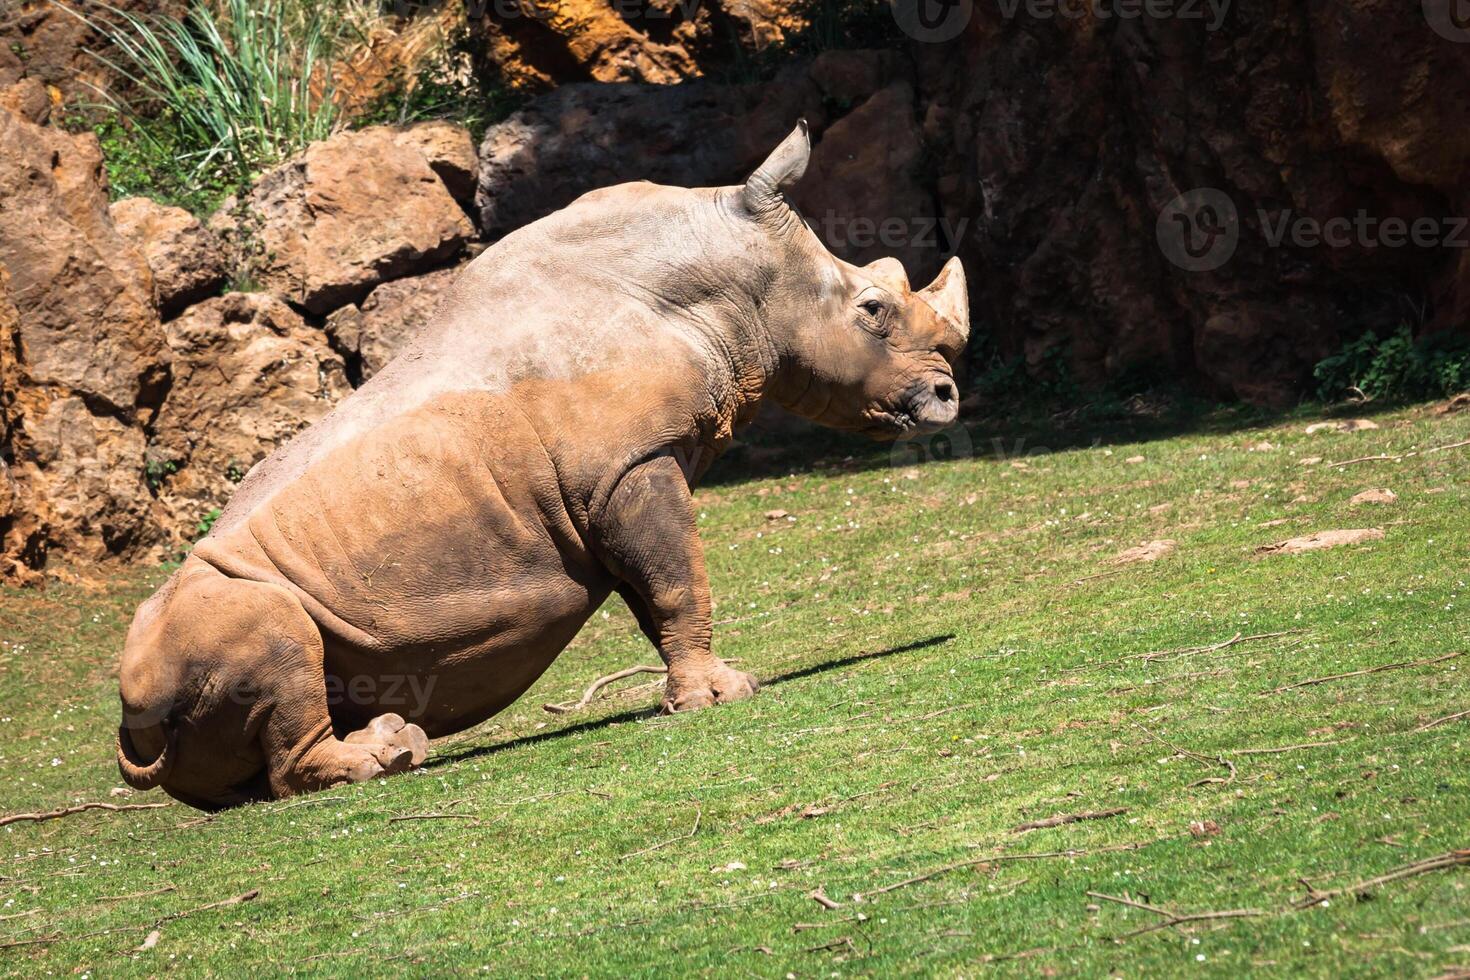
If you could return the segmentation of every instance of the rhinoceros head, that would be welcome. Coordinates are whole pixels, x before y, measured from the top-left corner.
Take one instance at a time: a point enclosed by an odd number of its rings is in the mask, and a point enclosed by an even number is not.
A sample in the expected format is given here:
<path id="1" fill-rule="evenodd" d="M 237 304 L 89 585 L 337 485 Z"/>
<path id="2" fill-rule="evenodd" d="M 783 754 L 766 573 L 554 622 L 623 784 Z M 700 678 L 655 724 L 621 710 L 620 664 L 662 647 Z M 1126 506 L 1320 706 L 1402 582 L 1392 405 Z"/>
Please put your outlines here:
<path id="1" fill-rule="evenodd" d="M 770 266 L 777 281 L 769 296 L 764 323 L 783 363 L 775 398 L 791 411 L 825 425 L 887 439 L 944 428 L 956 419 L 959 397 L 952 369 L 963 350 L 969 333 L 968 300 L 964 272 L 957 257 L 950 259 L 930 286 L 912 291 L 901 263 L 888 257 L 859 268 L 831 254 L 783 196 L 805 173 L 811 150 L 804 121 L 781 143 L 740 189 L 740 202 L 748 220 L 759 226 L 777 261 Z"/>

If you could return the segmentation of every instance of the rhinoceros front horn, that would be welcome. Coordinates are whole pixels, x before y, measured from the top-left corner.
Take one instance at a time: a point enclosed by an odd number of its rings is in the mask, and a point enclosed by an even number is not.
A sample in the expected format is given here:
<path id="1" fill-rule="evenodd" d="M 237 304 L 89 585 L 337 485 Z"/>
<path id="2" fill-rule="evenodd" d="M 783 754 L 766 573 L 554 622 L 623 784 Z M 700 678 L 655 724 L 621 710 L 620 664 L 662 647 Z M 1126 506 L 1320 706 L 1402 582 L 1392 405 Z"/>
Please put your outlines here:
<path id="1" fill-rule="evenodd" d="M 962 344 L 968 338 L 970 327 L 968 308 L 968 292 L 962 265 L 959 258 L 955 256 L 950 258 L 930 285 L 919 291 L 920 295 L 940 317 L 944 319 L 960 336 Z"/>
<path id="2" fill-rule="evenodd" d="M 794 186 L 804 174 L 810 158 L 811 149 L 806 119 L 800 119 L 793 130 L 744 183 L 742 198 L 745 207 L 756 217 L 767 215 L 782 205 L 782 192 Z"/>

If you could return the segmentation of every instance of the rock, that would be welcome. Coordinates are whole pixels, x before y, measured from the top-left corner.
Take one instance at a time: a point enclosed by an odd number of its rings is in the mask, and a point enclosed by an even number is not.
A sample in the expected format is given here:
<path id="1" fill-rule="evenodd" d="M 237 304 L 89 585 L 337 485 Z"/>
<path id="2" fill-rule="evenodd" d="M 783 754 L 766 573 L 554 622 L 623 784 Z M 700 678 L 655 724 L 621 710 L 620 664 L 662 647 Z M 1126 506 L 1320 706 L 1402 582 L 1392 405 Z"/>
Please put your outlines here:
<path id="1" fill-rule="evenodd" d="M 1392 504 L 1398 500 L 1398 495 L 1390 489 L 1384 488 L 1376 488 L 1362 491 L 1354 495 L 1349 501 L 1350 505 L 1373 504 Z"/>
<path id="2" fill-rule="evenodd" d="M 152 272 L 160 314 L 166 318 L 175 315 L 189 305 L 219 292 L 226 280 L 225 257 L 219 242 L 192 214 L 181 208 L 162 205 L 140 196 L 115 202 L 110 207 L 111 217 L 119 233 L 142 252 Z"/>
<path id="3" fill-rule="evenodd" d="M 475 192 L 478 164 L 478 153 L 469 130 L 444 120 L 431 120 L 411 125 L 395 133 L 395 139 L 402 145 L 411 146 L 423 155 L 432 170 L 438 175 L 453 198 L 463 206 L 472 206 Z"/>
<path id="4" fill-rule="evenodd" d="M 480 148 L 480 169 L 476 203 L 481 231 L 491 241 L 564 206 L 587 191 L 635 179 L 685 186 L 717 186 L 742 181 L 789 130 L 794 119 L 804 114 L 820 132 L 822 95 L 798 68 L 770 86 L 723 86 L 698 81 L 677 86 L 565 85 L 537 99 L 487 131 Z"/>
<path id="5" fill-rule="evenodd" d="M 1262 546 L 1255 551 L 1258 556 L 1277 554 L 1296 554 L 1383 539 L 1385 534 L 1381 528 L 1364 529 L 1330 530 L 1294 538 L 1274 544 Z"/>
<path id="6" fill-rule="evenodd" d="M 265 174 L 242 203 L 227 202 L 210 222 L 212 228 L 255 257 L 254 278 L 268 290 L 314 314 L 322 315 L 363 298 L 379 283 L 431 270 L 455 258 L 474 235 L 474 228 L 420 150 L 386 126 L 344 132 L 310 146 L 305 153 Z"/>
<path id="7" fill-rule="evenodd" d="M 326 330 L 337 350 L 356 356 L 358 383 L 367 381 L 389 361 L 436 310 L 443 293 L 462 271 L 462 266 L 439 270 L 422 276 L 397 280 L 378 286 L 358 305 L 345 307 L 328 316 Z"/>
<path id="8" fill-rule="evenodd" d="M 128 414 L 148 398 L 159 379 L 163 340 L 153 302 L 152 277 L 145 259 L 115 229 L 109 216 L 100 149 L 93 134 L 74 135 L 34 124 L 0 108 L 0 256 L 11 277 L 11 293 L 20 315 L 19 342 L 29 384 L 58 386 Z"/>
<path id="9" fill-rule="evenodd" d="M 494 73 L 518 89 L 545 89 L 566 82 L 638 82 L 668 85 L 691 79 L 750 57 L 808 23 L 802 5 L 791 0 L 714 0 L 692 3 L 682 0 L 653 0 L 638 4 L 610 4 L 603 0 L 519 0 L 482 5 L 483 16 L 472 22 L 472 38 L 480 50 L 480 60 L 491 63 Z"/>
<path id="10" fill-rule="evenodd" d="M 1115 565 L 1123 565 L 1142 562 L 1152 562 L 1171 554 L 1176 550 L 1176 542 L 1171 539 L 1162 539 L 1148 542 L 1138 546 L 1124 550 L 1112 559 L 1111 563 Z"/>
<path id="11" fill-rule="evenodd" d="M 98 103 L 100 90 L 124 96 L 132 88 L 107 62 L 115 59 L 115 52 L 92 24 L 118 20 L 121 13 L 144 15 L 159 13 L 181 14 L 187 5 L 180 0 L 116 0 L 105 5 L 72 0 L 13 0 L 0 7 L 0 86 L 26 77 L 57 89 L 58 101 Z"/>
<path id="12" fill-rule="evenodd" d="M 167 514 L 167 528 L 177 542 L 193 539 L 197 523 L 214 508 L 222 507 L 249 469 L 300 430 L 322 418 L 350 390 L 340 357 L 330 350 L 321 332 L 310 328 L 285 304 L 269 294 L 228 293 L 193 306 L 165 326 L 173 358 L 173 383 L 154 423 L 155 438 L 148 448 L 148 469 Z"/>
<path id="13" fill-rule="evenodd" d="M 1379 429 L 1377 423 L 1367 419 L 1353 419 L 1351 420 L 1336 420 L 1313 423 L 1307 426 L 1304 431 L 1308 436 L 1324 432 L 1333 433 L 1345 433 Z"/>
<path id="14" fill-rule="evenodd" d="M 34 78 L 27 78 L 0 88 L 0 107 L 30 122 L 43 125 L 48 121 L 53 107 L 52 96 L 44 84 Z"/>
<path id="15" fill-rule="evenodd" d="M 1470 408 L 1470 392 L 1462 392 L 1439 404 L 1434 406 L 1432 410 L 1435 415 L 1449 415 Z"/>
<path id="16" fill-rule="evenodd" d="M 167 354 L 153 302 L 153 281 L 145 259 L 112 227 L 97 139 L 38 125 L 0 107 L 0 276 L 0 461 L 0 575 L 12 581 L 34 580 L 54 554 L 72 561 L 97 561 L 111 556 L 150 557 L 159 536 L 154 504 L 143 477 L 144 426 L 155 410 L 167 378 Z"/>

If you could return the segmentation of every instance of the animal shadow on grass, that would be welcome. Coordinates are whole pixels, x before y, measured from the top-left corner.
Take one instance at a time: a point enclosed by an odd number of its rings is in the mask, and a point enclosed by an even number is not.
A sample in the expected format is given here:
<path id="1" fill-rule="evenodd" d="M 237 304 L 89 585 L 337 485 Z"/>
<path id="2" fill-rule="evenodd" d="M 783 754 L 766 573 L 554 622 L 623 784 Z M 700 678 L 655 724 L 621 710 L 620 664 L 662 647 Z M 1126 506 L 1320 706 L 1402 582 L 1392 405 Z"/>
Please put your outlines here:
<path id="1" fill-rule="evenodd" d="M 491 755 L 517 747 L 528 746 L 653 716 L 657 712 L 653 707 L 625 711 L 561 728 L 487 745 L 474 746 L 451 754 L 432 756 L 421 768 L 428 769 L 448 764 Z M 761 680 L 762 689 L 864 662 L 937 646 L 955 639 L 955 634 L 947 633 L 872 652 L 864 652 L 799 668 Z"/>

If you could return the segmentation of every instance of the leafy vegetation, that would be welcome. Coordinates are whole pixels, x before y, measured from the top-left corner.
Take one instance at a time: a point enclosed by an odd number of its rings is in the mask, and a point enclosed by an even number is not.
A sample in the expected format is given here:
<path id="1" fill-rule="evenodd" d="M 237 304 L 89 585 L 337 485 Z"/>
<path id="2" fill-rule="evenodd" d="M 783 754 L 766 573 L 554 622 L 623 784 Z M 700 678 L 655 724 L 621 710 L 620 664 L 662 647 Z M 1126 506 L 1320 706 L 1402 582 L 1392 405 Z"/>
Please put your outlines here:
<path id="1" fill-rule="evenodd" d="M 1401 402 L 1447 396 L 1470 388 L 1470 340 L 1461 334 L 1435 335 L 1416 342 L 1408 325 L 1404 324 L 1385 337 L 1369 330 L 1345 346 L 1342 351 L 1318 363 L 1314 372 L 1320 397 L 1325 401 L 1334 401 L 1353 394 L 1389 402 Z"/>
<path id="2" fill-rule="evenodd" d="M 148 160 L 172 152 L 194 181 L 244 183 L 261 170 L 329 134 L 339 121 L 330 68 L 334 44 L 317 15 L 290 16 L 299 9 L 282 0 L 217 0 L 216 4 L 197 2 L 183 19 L 108 9 L 111 18 L 92 20 L 115 53 L 100 57 L 139 90 L 141 102 L 113 103 L 112 109 L 132 122 L 123 131 L 150 145 L 134 154 Z"/>
<path id="3" fill-rule="evenodd" d="M 757 481 L 721 476 L 697 496 L 717 605 L 716 650 L 765 680 L 756 699 L 688 715 L 656 717 L 657 686 L 635 680 L 574 715 L 547 715 L 541 703 L 574 701 L 592 678 L 654 657 L 626 611 L 611 601 L 521 702 L 478 729 L 439 742 L 421 773 L 207 817 L 180 806 L 0 826 L 0 948 L 0 973 L 58 974 L 488 972 L 507 975 L 973 975 L 987 965 L 1034 976 L 1436 976 L 1467 966 L 1469 868 L 1452 866 L 1360 886 L 1398 867 L 1466 847 L 1470 800 L 1466 718 L 1465 649 L 1466 448 L 1426 451 L 1470 439 L 1470 416 L 1417 408 L 1376 415 L 1377 430 L 1306 436 L 1301 413 L 1251 428 L 1237 411 L 1200 417 L 1190 433 L 1141 442 L 1121 430 L 1037 431 L 1004 419 L 972 424 L 959 459 L 913 466 L 906 451 L 848 443 Z M 157 793 L 114 800 L 115 661 L 131 611 L 163 578 L 148 572 L 96 587 L 0 593 L 0 764 L 7 776 L 4 811 L 52 809 L 85 801 L 159 803 Z M 1260 545 L 1327 528 L 1377 527 L 1383 540 L 1293 557 L 1255 554 Z M 1124 547 L 1168 537 L 1178 550 L 1152 563 L 1112 564 Z M 1395 504 L 1351 504 L 1358 490 L 1388 486 Z M 1083 812 L 1096 818 L 1022 831 L 1022 825 Z M 1336 467 L 1334 459 L 1402 456 Z M 1157 909 L 1206 917 L 1173 922 Z"/>

